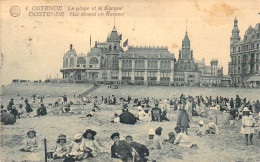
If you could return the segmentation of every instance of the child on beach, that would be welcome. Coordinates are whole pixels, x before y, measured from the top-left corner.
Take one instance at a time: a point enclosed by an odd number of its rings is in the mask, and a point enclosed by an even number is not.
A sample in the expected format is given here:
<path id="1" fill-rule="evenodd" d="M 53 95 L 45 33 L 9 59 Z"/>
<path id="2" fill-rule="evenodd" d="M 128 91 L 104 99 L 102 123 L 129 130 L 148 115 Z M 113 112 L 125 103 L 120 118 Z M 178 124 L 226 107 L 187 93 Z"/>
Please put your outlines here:
<path id="1" fill-rule="evenodd" d="M 113 123 L 120 123 L 120 119 L 118 114 L 116 113 L 115 112 L 114 117 Z"/>
<path id="2" fill-rule="evenodd" d="M 92 129 L 87 129 L 85 133 L 81 136 L 83 136 L 83 139 L 80 145 L 80 150 L 84 152 L 85 154 L 83 158 L 85 159 L 89 157 L 93 157 L 97 156 L 97 150 L 100 150 L 98 151 L 103 152 L 103 150 L 94 138 L 94 137 L 97 133 L 96 132 L 91 130 Z"/>
<path id="3" fill-rule="evenodd" d="M 68 156 L 71 157 L 76 160 L 82 160 L 84 156 L 84 152 L 80 150 L 80 145 L 82 141 L 82 134 L 76 134 L 74 137 L 74 138 L 69 148 L 69 151 Z"/>
<path id="4" fill-rule="evenodd" d="M 249 110 L 246 106 L 245 108 L 244 106 L 242 119 L 241 132 L 243 134 L 245 134 L 246 141 L 246 145 L 248 145 L 248 135 L 250 139 L 250 144 L 253 145 L 252 139 L 253 137 L 254 129 L 255 121 L 254 117 L 250 114 Z"/>
<path id="5" fill-rule="evenodd" d="M 28 136 L 26 140 L 25 139 L 25 144 L 24 148 L 20 149 L 20 151 L 25 152 L 37 152 L 38 150 L 38 142 L 36 138 L 36 132 L 35 130 L 31 128 L 27 133 L 27 137 Z"/>
<path id="6" fill-rule="evenodd" d="M 149 129 L 149 131 L 148 135 L 149 135 L 145 142 L 145 144 L 148 149 L 154 149 L 154 137 L 155 133 L 154 129 Z"/>
<path id="7" fill-rule="evenodd" d="M 175 145 L 176 143 L 176 145 L 188 148 L 193 148 L 195 147 L 196 149 L 197 145 L 198 144 L 192 144 L 190 139 L 189 136 L 184 133 L 181 132 L 181 129 L 178 125 L 175 129 L 175 131 L 177 134 L 176 138 L 174 142 Z"/>
<path id="8" fill-rule="evenodd" d="M 199 126 L 197 130 L 196 131 L 197 136 L 201 136 L 200 137 L 204 134 L 205 134 L 204 122 L 202 121 L 200 121 L 199 124 Z"/>
<path id="9" fill-rule="evenodd" d="M 154 144 L 154 148 L 160 150 L 164 149 L 163 148 L 162 137 L 161 138 L 162 130 L 164 130 L 160 127 L 158 127 L 155 131 Z"/>
<path id="10" fill-rule="evenodd" d="M 65 154 L 66 156 L 68 149 L 67 151 L 66 142 L 66 135 L 62 134 L 61 134 L 58 136 L 57 143 L 55 150 L 53 154 L 54 155 L 54 159 L 61 159 L 65 158 Z"/>

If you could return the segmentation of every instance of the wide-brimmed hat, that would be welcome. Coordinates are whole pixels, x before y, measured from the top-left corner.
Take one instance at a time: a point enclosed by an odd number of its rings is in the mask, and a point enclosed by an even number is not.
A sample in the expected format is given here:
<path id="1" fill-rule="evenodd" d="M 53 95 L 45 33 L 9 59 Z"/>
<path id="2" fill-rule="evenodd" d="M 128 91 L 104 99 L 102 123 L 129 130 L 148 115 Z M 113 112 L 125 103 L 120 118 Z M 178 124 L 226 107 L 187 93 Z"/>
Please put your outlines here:
<path id="1" fill-rule="evenodd" d="M 112 139 L 115 137 L 120 137 L 120 135 L 117 131 L 115 134 L 114 132 L 111 136 L 111 140 Z"/>
<path id="2" fill-rule="evenodd" d="M 14 100 L 12 97 L 10 100 Z"/>
<path id="3" fill-rule="evenodd" d="M 203 125 L 205 123 L 202 121 L 200 121 L 199 124 Z"/>
<path id="4" fill-rule="evenodd" d="M 155 135 L 155 130 L 151 128 L 151 130 L 150 128 L 148 134 L 151 135 Z"/>
<path id="5" fill-rule="evenodd" d="M 96 132 L 90 129 L 87 129 L 83 135 L 81 135 L 85 138 L 86 138 L 88 133 L 92 134 L 93 138 L 97 133 Z"/>
<path id="6" fill-rule="evenodd" d="M 82 138 L 82 134 L 77 134 L 74 136 L 74 140 L 78 140 Z"/>
<path id="7" fill-rule="evenodd" d="M 141 111 L 143 109 L 142 106 L 138 106 L 138 110 Z"/>
<path id="8" fill-rule="evenodd" d="M 28 98 L 27 100 L 26 98 L 24 102 L 28 102 Z"/>
<path id="9" fill-rule="evenodd" d="M 57 141 L 58 140 L 66 140 L 66 135 L 61 133 L 58 137 Z"/>
<path id="10" fill-rule="evenodd" d="M 167 100 L 164 100 L 164 103 L 167 103 Z"/>
<path id="11" fill-rule="evenodd" d="M 27 136 L 30 132 L 34 132 L 35 136 L 36 135 L 36 131 L 32 128 L 30 128 L 27 133 Z"/>

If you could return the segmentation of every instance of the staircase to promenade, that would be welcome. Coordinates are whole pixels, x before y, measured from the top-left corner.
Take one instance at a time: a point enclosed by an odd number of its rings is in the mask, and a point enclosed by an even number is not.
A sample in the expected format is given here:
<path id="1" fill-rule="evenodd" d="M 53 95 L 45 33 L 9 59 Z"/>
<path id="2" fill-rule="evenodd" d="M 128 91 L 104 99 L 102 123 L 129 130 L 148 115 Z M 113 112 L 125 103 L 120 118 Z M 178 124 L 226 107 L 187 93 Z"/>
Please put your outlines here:
<path id="1" fill-rule="evenodd" d="M 97 85 L 89 89 L 80 95 L 82 97 L 87 95 L 91 93 L 100 87 L 102 85 Z"/>

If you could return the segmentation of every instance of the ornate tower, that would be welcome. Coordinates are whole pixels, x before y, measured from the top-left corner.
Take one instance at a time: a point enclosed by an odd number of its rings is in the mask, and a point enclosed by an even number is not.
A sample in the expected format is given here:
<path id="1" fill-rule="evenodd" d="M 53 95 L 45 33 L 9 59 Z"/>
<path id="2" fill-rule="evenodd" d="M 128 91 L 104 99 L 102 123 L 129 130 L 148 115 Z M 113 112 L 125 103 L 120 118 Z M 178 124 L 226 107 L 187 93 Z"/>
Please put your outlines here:
<path id="1" fill-rule="evenodd" d="M 238 21 L 236 17 L 234 21 L 234 26 L 232 31 L 232 35 L 230 39 L 230 41 L 231 45 L 238 42 L 239 40 L 240 42 L 240 38 L 239 34 L 240 30 L 239 30 L 237 25 Z"/>

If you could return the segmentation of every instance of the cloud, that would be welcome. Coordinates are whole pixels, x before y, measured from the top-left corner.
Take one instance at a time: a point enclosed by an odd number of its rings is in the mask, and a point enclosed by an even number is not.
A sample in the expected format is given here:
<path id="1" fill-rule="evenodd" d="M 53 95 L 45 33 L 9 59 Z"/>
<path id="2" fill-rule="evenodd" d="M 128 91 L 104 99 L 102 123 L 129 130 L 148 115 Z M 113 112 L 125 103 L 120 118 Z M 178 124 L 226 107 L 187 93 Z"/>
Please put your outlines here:
<path id="1" fill-rule="evenodd" d="M 203 17 L 203 21 L 212 26 L 215 25 L 221 25 L 226 23 L 230 21 L 230 18 L 234 18 L 234 16 L 239 10 L 239 9 L 232 6 L 228 4 L 223 2 L 224 3 L 215 3 L 208 9 L 201 10 L 208 15 L 204 18 Z"/>

